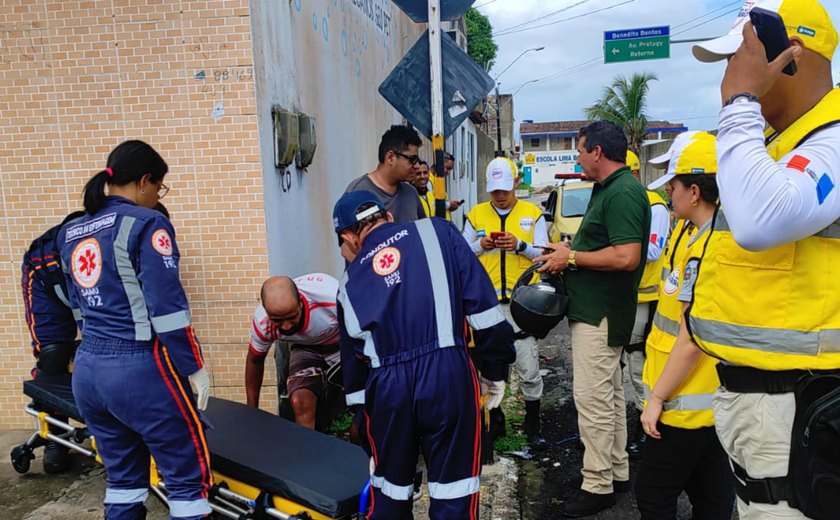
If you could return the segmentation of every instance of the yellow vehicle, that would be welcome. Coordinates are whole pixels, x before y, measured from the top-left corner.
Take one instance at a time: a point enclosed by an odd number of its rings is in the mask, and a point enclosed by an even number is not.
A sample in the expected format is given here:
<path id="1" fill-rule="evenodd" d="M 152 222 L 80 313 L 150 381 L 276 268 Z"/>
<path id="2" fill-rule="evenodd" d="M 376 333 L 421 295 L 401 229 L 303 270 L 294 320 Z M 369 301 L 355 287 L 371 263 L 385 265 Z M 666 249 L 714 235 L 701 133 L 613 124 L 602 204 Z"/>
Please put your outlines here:
<path id="1" fill-rule="evenodd" d="M 548 232 L 550 242 L 571 241 L 581 225 L 583 217 L 588 207 L 594 182 L 578 178 L 563 178 L 561 182 L 550 194 L 547 200 L 541 203 L 546 210 L 545 215 L 547 221 L 550 225 Z"/>

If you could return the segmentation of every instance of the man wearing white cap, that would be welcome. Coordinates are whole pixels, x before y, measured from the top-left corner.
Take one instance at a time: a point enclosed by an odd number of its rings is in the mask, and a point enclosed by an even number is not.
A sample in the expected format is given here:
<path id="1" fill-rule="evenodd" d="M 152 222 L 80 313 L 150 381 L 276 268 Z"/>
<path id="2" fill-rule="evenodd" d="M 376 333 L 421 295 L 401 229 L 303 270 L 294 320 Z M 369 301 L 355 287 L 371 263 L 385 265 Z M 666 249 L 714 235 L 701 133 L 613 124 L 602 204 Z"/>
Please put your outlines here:
<path id="1" fill-rule="evenodd" d="M 832 390 L 837 393 L 840 364 L 840 293 L 836 286 L 840 268 L 840 197 L 836 188 L 840 178 L 840 89 L 833 89 L 831 62 L 839 37 L 826 10 L 817 0 L 767 0 L 746 3 L 731 33 L 693 48 L 700 61 L 730 60 L 721 87 L 723 104 L 717 140 L 718 182 L 723 211 L 716 216 L 700 264 L 688 321 L 693 341 L 705 352 L 723 361 L 718 366 L 721 385 L 713 400 L 716 430 L 734 468 L 740 520 L 775 518 L 838 518 L 840 473 L 835 457 L 840 435 L 821 426 L 831 417 L 840 417 L 840 405 L 829 397 Z M 791 46 L 768 64 L 764 47 L 748 18 L 757 7 L 780 15 Z M 792 60 L 797 67 L 794 76 L 782 72 Z M 810 406 L 821 397 L 821 405 Z"/>
<path id="2" fill-rule="evenodd" d="M 539 371 L 539 348 L 536 338 L 528 336 L 519 329 L 511 318 L 509 305 L 512 288 L 518 279 L 532 264 L 532 260 L 542 254 L 542 248 L 548 244 L 547 226 L 542 211 L 534 204 L 516 199 L 515 188 L 518 181 L 516 165 L 508 158 L 496 158 L 488 164 L 486 171 L 487 192 L 491 195 L 491 201 L 476 205 L 469 213 L 464 226 L 463 236 L 493 281 L 503 312 L 516 331 L 516 361 L 514 367 L 518 376 L 526 407 L 525 427 L 528 443 L 535 448 L 545 447 L 546 443 L 540 432 L 540 402 L 543 391 L 543 381 Z"/>

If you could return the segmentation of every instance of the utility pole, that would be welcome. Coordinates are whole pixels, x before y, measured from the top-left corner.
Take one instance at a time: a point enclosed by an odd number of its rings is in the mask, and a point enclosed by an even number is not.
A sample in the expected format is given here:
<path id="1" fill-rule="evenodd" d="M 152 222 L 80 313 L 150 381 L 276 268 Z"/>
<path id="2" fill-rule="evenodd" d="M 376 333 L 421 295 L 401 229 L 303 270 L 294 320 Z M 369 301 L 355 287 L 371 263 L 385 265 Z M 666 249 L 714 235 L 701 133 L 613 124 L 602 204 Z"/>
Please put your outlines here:
<path id="1" fill-rule="evenodd" d="M 496 157 L 501 157 L 505 155 L 502 148 L 501 127 L 501 105 L 499 89 L 500 83 L 497 82 L 495 90 L 496 112 L 496 120 L 497 146 Z"/>
<path id="2" fill-rule="evenodd" d="M 430 61 L 431 96 L 432 143 L 434 154 L 434 163 L 432 183 L 435 202 L 434 216 L 445 218 L 446 214 L 446 184 L 444 162 L 445 137 L 444 133 L 442 68 L 441 33 L 440 4 L 441 0 L 428 0 L 428 7 L 429 51 Z"/>

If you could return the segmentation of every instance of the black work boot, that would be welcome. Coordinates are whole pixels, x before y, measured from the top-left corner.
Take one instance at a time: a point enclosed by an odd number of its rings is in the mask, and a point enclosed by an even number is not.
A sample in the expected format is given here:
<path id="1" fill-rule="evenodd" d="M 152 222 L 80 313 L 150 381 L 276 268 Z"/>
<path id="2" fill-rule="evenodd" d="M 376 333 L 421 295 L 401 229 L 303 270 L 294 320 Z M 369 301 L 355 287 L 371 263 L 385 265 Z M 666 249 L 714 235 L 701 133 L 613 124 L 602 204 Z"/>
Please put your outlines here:
<path id="1" fill-rule="evenodd" d="M 626 449 L 631 459 L 636 460 L 641 459 L 644 444 L 647 438 L 646 434 L 644 433 L 639 412 L 639 419 L 635 428 L 633 437 L 629 441 Z"/>
<path id="2" fill-rule="evenodd" d="M 531 401 L 525 401 L 525 408 L 526 410 L 524 424 L 527 440 L 532 449 L 537 450 L 545 449 L 547 446 L 547 441 L 541 436 L 540 417 L 540 400 L 535 400 Z"/>
<path id="3" fill-rule="evenodd" d="M 590 516 L 615 505 L 616 502 L 614 493 L 606 494 L 595 494 L 582 490 L 579 490 L 563 504 L 562 512 L 564 516 L 576 518 Z"/>
<path id="4" fill-rule="evenodd" d="M 72 461 L 69 454 L 69 448 L 66 447 L 53 441 L 47 441 L 44 450 L 43 461 L 43 465 L 45 473 L 52 474 L 60 473 L 69 469 L 72 465 Z M 62 429 L 49 424 L 49 432 L 54 435 L 59 435 L 66 432 Z"/>

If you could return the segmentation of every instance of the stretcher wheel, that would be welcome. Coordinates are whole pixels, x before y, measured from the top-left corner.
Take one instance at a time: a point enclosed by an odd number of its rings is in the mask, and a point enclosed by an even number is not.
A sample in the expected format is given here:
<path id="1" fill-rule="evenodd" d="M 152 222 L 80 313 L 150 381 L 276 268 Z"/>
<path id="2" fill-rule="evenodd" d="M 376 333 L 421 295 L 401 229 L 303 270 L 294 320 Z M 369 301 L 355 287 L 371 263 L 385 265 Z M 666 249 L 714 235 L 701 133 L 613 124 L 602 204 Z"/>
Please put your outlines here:
<path id="1" fill-rule="evenodd" d="M 31 462 L 35 457 L 33 450 L 29 449 L 24 445 L 20 445 L 11 450 L 11 462 L 14 470 L 20 474 L 24 474 L 29 471 Z"/>

